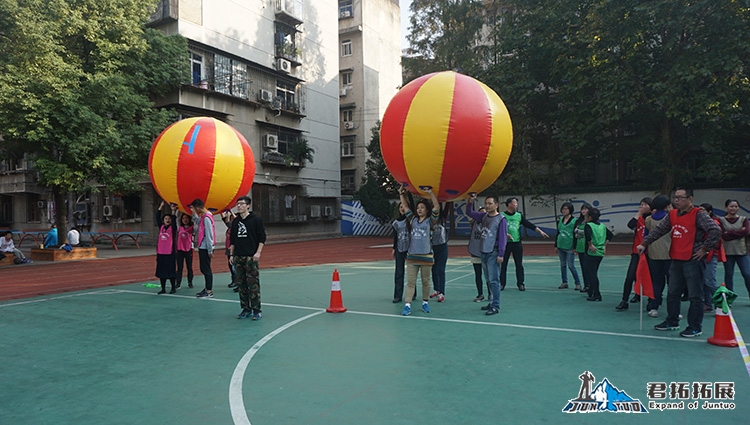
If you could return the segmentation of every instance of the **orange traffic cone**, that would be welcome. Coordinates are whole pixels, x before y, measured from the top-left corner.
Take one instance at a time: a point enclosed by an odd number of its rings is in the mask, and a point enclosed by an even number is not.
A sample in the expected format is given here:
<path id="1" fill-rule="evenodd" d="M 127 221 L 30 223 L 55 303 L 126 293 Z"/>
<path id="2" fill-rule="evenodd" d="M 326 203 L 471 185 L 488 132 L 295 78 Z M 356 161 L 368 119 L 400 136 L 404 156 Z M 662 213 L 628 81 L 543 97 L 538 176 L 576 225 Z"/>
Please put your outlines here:
<path id="1" fill-rule="evenodd" d="M 717 309 L 716 312 L 714 332 L 714 336 L 708 338 L 708 343 L 719 346 L 732 347 L 737 347 L 738 345 L 732 326 L 729 314 L 724 314 L 721 309 Z"/>
<path id="2" fill-rule="evenodd" d="M 339 276 L 338 271 L 335 269 L 333 273 L 331 294 L 330 299 L 330 307 L 326 309 L 327 312 L 336 313 L 346 312 L 348 310 L 343 306 L 342 297 Z"/>

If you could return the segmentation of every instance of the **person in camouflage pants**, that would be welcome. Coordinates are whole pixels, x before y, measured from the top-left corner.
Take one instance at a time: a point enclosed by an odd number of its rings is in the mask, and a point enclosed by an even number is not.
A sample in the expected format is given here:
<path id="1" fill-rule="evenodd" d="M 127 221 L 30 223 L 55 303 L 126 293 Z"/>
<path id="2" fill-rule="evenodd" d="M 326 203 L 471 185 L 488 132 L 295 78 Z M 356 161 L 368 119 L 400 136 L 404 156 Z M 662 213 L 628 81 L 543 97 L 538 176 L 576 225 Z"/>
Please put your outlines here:
<path id="1" fill-rule="evenodd" d="M 259 261 L 266 239 L 265 229 L 261 218 L 249 210 L 252 200 L 246 196 L 238 198 L 237 205 L 238 214 L 232 222 L 230 233 L 230 244 L 229 248 L 230 258 L 230 263 L 235 266 L 239 297 L 242 310 L 237 319 L 251 318 L 258 321 L 261 317 L 261 301 L 259 271 Z"/>

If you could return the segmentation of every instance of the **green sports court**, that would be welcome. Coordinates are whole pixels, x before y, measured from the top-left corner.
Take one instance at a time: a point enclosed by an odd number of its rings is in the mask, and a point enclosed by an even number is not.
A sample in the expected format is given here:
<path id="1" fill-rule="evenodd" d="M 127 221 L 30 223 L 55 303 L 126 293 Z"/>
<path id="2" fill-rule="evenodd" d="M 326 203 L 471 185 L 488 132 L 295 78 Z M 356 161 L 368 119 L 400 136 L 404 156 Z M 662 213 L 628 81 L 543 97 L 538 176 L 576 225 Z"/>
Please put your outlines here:
<path id="1" fill-rule="evenodd" d="M 450 258 L 447 269 L 446 303 L 431 302 L 432 314 L 421 313 L 416 302 L 411 317 L 400 316 L 402 304 L 393 304 L 393 262 L 387 261 L 320 265 L 262 270 L 263 319 L 256 321 L 235 319 L 240 310 L 235 292 L 218 283 L 227 280 L 217 274 L 215 299 L 195 299 L 193 290 L 181 289 L 178 295 L 159 295 L 141 283 L 0 302 L 0 356 L 6 361 L 0 376 L 0 424 L 245 424 L 264 425 L 303 424 L 524 424 L 609 423 L 668 424 L 745 423 L 750 415 L 750 379 L 739 350 L 707 344 L 714 327 L 713 313 L 705 315 L 703 336 L 692 339 L 681 338 L 677 331 L 659 332 L 652 329 L 666 314 L 663 306 L 658 319 L 640 315 L 636 303 L 626 312 L 616 312 L 628 256 L 605 257 L 600 270 L 604 302 L 586 302 L 584 293 L 559 289 L 559 263 L 557 257 L 525 257 L 527 291 L 521 292 L 514 287 L 513 265 L 508 266 L 509 287 L 502 292 L 500 314 L 486 317 L 473 300 L 475 293 L 473 270 L 467 258 Z M 592 387 L 604 381 L 644 405 L 648 413 L 608 412 L 562 413 L 569 400 L 577 398 L 586 370 L 594 377 Z M 670 385 L 706 383 L 732 389 L 734 398 L 669 397 Z M 739 329 L 750 335 L 750 303 L 743 288 L 733 310 Z M 334 269 L 339 270 L 345 314 L 327 313 Z M 667 399 L 649 399 L 648 383 L 666 384 Z M 650 407 L 649 402 L 684 403 L 684 407 L 661 411 Z M 704 410 L 704 401 L 732 403 L 733 408 Z"/>

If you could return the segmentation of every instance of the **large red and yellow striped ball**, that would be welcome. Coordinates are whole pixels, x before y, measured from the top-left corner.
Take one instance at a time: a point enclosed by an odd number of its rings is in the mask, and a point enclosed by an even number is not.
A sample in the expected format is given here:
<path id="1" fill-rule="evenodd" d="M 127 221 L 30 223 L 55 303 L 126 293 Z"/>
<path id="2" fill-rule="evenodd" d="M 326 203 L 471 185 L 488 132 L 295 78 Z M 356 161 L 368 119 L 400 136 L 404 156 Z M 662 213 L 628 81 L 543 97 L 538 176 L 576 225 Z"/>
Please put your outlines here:
<path id="1" fill-rule="evenodd" d="M 221 211 L 232 208 L 240 196 L 246 196 L 250 191 L 256 171 L 254 155 L 247 141 L 239 132 L 229 125 L 216 119 L 207 117 L 194 117 L 181 120 L 169 126 L 155 140 L 151 149 L 148 164 L 150 177 L 155 190 L 165 201 L 177 204 L 180 210 L 188 212 L 188 205 L 194 200 L 198 198 L 204 201 L 206 208 Z"/>
<path id="2" fill-rule="evenodd" d="M 479 193 L 491 185 L 501 174 L 508 160 L 512 147 L 512 126 L 508 111 L 504 103 L 494 91 L 476 79 L 454 72 L 447 71 L 425 75 L 414 80 L 402 88 L 389 103 L 382 120 L 380 136 L 381 151 L 387 168 L 397 181 L 406 185 L 409 191 L 424 196 L 428 195 L 421 187 L 431 187 L 440 202 L 460 199 L 473 192 Z"/>

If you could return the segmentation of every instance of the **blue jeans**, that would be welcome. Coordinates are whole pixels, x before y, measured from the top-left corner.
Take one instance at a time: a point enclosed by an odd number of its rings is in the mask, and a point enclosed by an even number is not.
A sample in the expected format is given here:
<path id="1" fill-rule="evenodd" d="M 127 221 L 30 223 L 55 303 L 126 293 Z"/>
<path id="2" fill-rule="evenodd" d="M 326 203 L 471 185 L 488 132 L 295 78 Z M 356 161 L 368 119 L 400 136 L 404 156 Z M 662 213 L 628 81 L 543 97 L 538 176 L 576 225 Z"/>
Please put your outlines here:
<path id="1" fill-rule="evenodd" d="M 725 284 L 728 290 L 734 291 L 733 279 L 734 273 L 734 265 L 737 264 L 744 279 L 746 288 L 750 293 L 750 257 L 746 254 L 744 255 L 728 255 L 725 264 L 724 262 L 725 278 Z"/>
<path id="2" fill-rule="evenodd" d="M 500 267 L 497 262 L 498 253 L 497 249 L 490 253 L 482 253 L 482 266 L 486 281 L 489 281 L 491 290 L 490 305 L 491 308 L 499 308 L 500 298 L 500 278 L 499 280 Z"/>
<path id="3" fill-rule="evenodd" d="M 563 250 L 558 248 L 557 250 L 560 261 L 562 283 L 568 283 L 567 274 L 567 270 L 570 270 L 576 285 L 580 285 L 580 279 L 574 264 L 576 254 L 574 250 Z"/>
<path id="4" fill-rule="evenodd" d="M 716 281 L 716 271 L 718 263 L 718 255 L 713 255 L 711 259 L 706 263 L 706 267 L 704 275 L 704 304 L 710 306 L 714 305 L 712 299 L 714 294 L 718 288 L 718 285 Z"/>
<path id="5" fill-rule="evenodd" d="M 668 324 L 675 326 L 679 325 L 679 319 L 681 298 L 687 286 L 690 305 L 688 310 L 687 317 L 688 327 L 694 330 L 702 331 L 702 323 L 704 314 L 703 303 L 703 294 L 704 274 L 706 263 L 702 260 L 671 260 L 669 279 L 669 286 L 667 296 L 667 316 L 666 320 Z"/>
<path id="6" fill-rule="evenodd" d="M 448 245 L 447 243 L 433 246 L 434 262 L 432 266 L 432 278 L 434 291 L 444 294 L 445 293 L 446 275 L 446 266 L 448 258 Z"/>
<path id="7" fill-rule="evenodd" d="M 671 262 L 673 260 L 654 260 L 647 258 L 651 276 L 654 295 L 654 299 L 649 299 L 647 307 L 648 310 L 658 310 L 658 309 L 662 303 L 664 289 L 669 282 L 669 277 Z"/>

